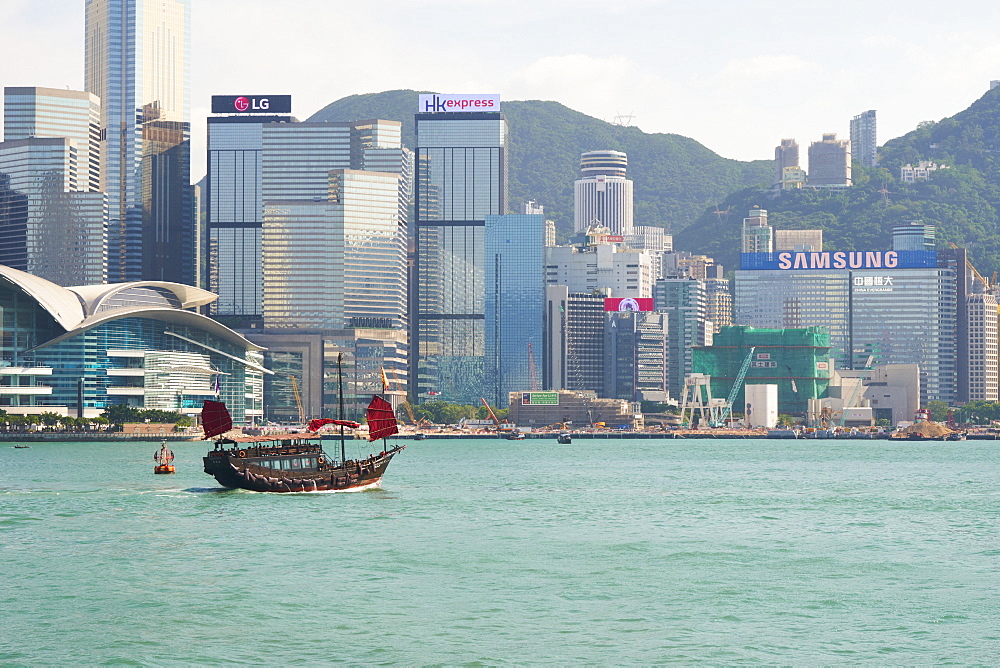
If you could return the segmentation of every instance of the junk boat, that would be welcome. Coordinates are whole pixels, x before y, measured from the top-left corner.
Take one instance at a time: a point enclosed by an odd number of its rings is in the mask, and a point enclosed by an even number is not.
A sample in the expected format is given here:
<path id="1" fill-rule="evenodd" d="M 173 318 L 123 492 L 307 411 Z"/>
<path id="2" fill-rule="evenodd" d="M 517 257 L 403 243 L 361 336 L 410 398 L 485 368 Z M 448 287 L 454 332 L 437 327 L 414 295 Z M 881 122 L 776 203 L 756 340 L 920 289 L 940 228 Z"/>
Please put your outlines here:
<path id="1" fill-rule="evenodd" d="M 214 448 L 204 458 L 204 470 L 225 487 L 264 492 L 294 492 L 358 490 L 378 486 L 392 457 L 403 449 L 405 445 L 389 448 L 383 443 L 383 450 L 364 459 L 348 460 L 344 452 L 344 428 L 358 428 L 360 424 L 350 421 L 325 418 L 310 421 L 307 432 L 250 436 L 228 437 L 224 435 L 232 429 L 232 420 L 224 403 L 205 400 L 202 415 L 205 438 L 217 437 Z M 374 396 L 367 410 L 370 442 L 398 433 L 392 405 L 379 396 Z M 341 426 L 340 458 L 331 457 L 323 450 L 320 429 L 328 425 Z"/>
<path id="2" fill-rule="evenodd" d="M 171 474 L 175 473 L 175 467 L 172 463 L 174 459 L 174 455 L 171 450 L 167 447 L 165 439 L 161 444 L 160 450 L 155 453 L 153 459 L 158 463 L 154 468 L 154 474 Z"/>

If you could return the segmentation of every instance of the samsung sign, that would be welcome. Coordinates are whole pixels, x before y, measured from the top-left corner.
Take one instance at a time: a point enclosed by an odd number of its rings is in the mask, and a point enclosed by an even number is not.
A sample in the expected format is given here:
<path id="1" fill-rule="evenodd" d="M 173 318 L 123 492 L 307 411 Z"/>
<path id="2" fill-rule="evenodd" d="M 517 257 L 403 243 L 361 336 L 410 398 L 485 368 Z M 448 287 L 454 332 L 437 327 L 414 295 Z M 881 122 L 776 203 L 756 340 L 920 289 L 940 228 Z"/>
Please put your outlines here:
<path id="1" fill-rule="evenodd" d="M 846 251 L 808 252 L 781 251 L 772 253 L 741 253 L 741 270 L 829 270 L 896 269 L 933 268 L 937 266 L 937 251 Z"/>
<path id="2" fill-rule="evenodd" d="M 245 114 L 275 113 L 280 114 L 291 113 L 291 95 L 237 95 L 235 96 L 212 96 L 212 113 L 221 113 L 230 114 L 234 113 Z"/>
<path id="3" fill-rule="evenodd" d="M 419 94 L 418 113 L 443 113 L 466 112 L 498 112 L 500 108 L 500 94 L 467 95 L 441 94 Z"/>

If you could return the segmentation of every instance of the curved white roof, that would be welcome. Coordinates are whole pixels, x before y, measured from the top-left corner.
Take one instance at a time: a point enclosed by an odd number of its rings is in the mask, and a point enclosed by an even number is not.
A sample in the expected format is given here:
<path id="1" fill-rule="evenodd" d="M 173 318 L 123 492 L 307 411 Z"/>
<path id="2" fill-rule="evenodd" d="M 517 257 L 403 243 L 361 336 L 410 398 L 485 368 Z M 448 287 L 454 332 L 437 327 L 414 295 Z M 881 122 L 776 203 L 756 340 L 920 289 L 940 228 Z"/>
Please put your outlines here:
<path id="1" fill-rule="evenodd" d="M 84 305 L 77 293 L 49 281 L 16 269 L 0 264 L 0 275 L 35 299 L 45 311 L 51 314 L 58 324 L 68 330 L 77 326 L 85 317 Z"/>
<path id="2" fill-rule="evenodd" d="M 217 299 L 217 295 L 199 288 L 171 282 L 143 281 L 115 284 L 104 284 L 64 288 L 50 281 L 4 265 L 0 265 L 0 276 L 27 293 L 65 329 L 66 333 L 36 346 L 41 348 L 69 338 L 105 322 L 125 317 L 144 317 L 193 326 L 206 330 L 217 337 L 247 350 L 259 351 L 265 348 L 251 342 L 236 332 L 210 318 L 185 309 L 207 304 Z M 137 287 L 168 289 L 181 302 L 181 308 L 155 307 L 128 307 L 116 308 L 97 313 L 101 303 L 123 290 Z"/>
<path id="3" fill-rule="evenodd" d="M 62 335 L 38 345 L 35 349 L 44 348 L 74 336 L 106 322 L 127 317 L 140 317 L 198 327 L 225 341 L 252 351 L 262 351 L 263 347 L 253 343 L 236 332 L 208 317 L 191 311 L 159 307 L 152 308 L 137 307 L 111 310 L 86 318 L 78 326 Z"/>
<path id="4" fill-rule="evenodd" d="M 126 283 L 77 286 L 66 288 L 78 295 L 85 305 L 87 315 L 92 315 L 96 313 L 103 302 L 123 290 L 140 287 L 165 289 L 174 294 L 181 303 L 181 308 L 191 308 L 211 303 L 217 299 L 217 295 L 208 291 L 192 286 L 177 283 L 153 281 L 136 281 Z"/>

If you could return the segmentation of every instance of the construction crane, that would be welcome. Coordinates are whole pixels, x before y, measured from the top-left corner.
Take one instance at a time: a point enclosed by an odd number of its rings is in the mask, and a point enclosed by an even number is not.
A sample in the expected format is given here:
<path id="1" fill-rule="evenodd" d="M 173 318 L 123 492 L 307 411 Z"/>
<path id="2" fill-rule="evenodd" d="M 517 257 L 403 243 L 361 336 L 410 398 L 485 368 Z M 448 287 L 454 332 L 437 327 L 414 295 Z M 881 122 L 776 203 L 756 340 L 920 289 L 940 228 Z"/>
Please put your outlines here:
<path id="1" fill-rule="evenodd" d="M 733 405 L 746 376 L 753 356 L 755 352 L 755 347 L 751 347 L 743 363 L 728 397 L 718 422 L 711 426 L 725 426 L 726 421 L 731 413 Z"/>
<path id="2" fill-rule="evenodd" d="M 293 375 L 289 373 L 288 376 L 291 382 L 293 393 L 298 410 L 299 420 L 301 424 L 305 424 L 306 420 L 305 414 L 298 385 L 297 378 Z"/>
<path id="3" fill-rule="evenodd" d="M 481 401 L 486 408 L 490 416 L 496 424 L 497 431 L 500 432 L 504 430 L 504 425 L 493 410 L 488 403 L 485 398 L 481 398 Z M 507 425 L 512 424 L 510 423 L 506 423 Z"/>
<path id="4" fill-rule="evenodd" d="M 967 256 L 965 262 L 970 272 L 971 272 L 976 280 L 982 284 L 984 291 L 988 292 L 992 289 L 991 282 L 981 275 L 968 258 Z M 948 242 L 949 246 L 954 249 L 960 249 L 960 247 L 952 242 Z M 994 281 L 993 286 L 995 286 L 995 279 L 996 275 L 994 272 Z"/>
<path id="5" fill-rule="evenodd" d="M 528 341 L 527 347 L 529 366 L 531 390 L 536 391 L 540 389 L 537 374 L 537 369 L 533 352 L 532 343 Z"/>

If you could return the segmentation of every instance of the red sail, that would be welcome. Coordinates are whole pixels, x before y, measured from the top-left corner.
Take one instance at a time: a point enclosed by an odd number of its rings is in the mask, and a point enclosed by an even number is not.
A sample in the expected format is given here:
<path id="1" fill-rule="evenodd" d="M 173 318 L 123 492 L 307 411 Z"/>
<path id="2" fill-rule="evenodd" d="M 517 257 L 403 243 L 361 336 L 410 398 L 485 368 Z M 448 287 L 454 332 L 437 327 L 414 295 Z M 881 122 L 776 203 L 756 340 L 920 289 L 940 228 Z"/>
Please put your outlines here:
<path id="1" fill-rule="evenodd" d="M 201 416 L 205 439 L 226 433 L 232 429 L 232 420 L 225 403 L 216 401 L 204 400 Z"/>
<path id="2" fill-rule="evenodd" d="M 394 411 L 390 403 L 378 396 L 374 396 L 367 409 L 366 415 L 369 428 L 369 440 L 372 441 L 385 438 L 391 435 L 398 433 L 397 424 Z"/>
<path id="3" fill-rule="evenodd" d="M 345 427 L 353 429 L 360 427 L 360 424 L 356 422 L 347 420 L 340 420 L 324 418 L 309 420 L 308 429 L 311 432 L 316 432 L 324 426 L 331 424 Z"/>

